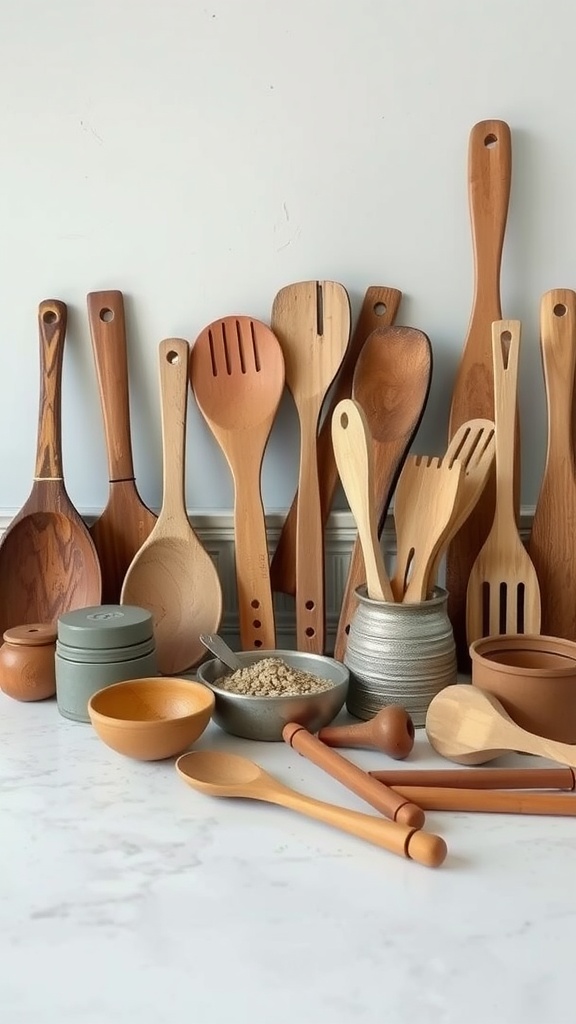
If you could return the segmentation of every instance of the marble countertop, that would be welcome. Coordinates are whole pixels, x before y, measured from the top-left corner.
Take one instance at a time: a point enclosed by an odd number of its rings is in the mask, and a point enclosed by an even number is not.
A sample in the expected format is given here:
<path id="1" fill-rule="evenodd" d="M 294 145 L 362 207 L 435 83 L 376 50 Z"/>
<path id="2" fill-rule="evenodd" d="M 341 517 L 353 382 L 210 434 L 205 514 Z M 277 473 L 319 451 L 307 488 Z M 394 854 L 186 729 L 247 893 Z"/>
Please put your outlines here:
<path id="1" fill-rule="evenodd" d="M 90 727 L 60 718 L 54 701 L 22 705 L 0 694 L 0 1019 L 7 1024 L 269 1024 L 572 1024 L 576 1015 L 573 980 L 576 934 L 576 820 L 566 818 L 427 812 L 427 828 L 444 836 L 450 852 L 442 868 L 428 869 L 279 807 L 242 800 L 218 800 L 194 792 L 177 777 L 173 762 L 137 763 L 114 753 L 101 743 Z M 211 724 L 198 745 L 244 753 L 291 786 L 319 798 L 373 814 L 372 809 L 283 744 L 258 744 L 230 737 Z M 406 769 L 442 764 L 420 730 Z M 362 767 L 400 766 L 374 751 L 349 753 Z M 530 765 L 537 760 L 515 755 L 507 763 Z"/>

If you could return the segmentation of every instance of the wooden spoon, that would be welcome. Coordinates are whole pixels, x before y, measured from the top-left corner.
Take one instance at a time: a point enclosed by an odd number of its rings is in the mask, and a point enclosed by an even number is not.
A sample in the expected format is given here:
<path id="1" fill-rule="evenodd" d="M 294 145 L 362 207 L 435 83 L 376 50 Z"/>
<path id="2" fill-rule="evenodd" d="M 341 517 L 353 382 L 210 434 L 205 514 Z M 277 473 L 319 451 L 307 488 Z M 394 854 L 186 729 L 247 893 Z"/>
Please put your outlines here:
<path id="1" fill-rule="evenodd" d="M 271 330 L 264 324 L 245 316 L 230 316 L 213 322 L 201 332 L 192 349 L 190 364 L 190 380 L 199 408 L 228 462 L 234 481 L 234 511 L 235 557 L 241 643 L 244 650 L 259 648 L 270 650 L 276 647 L 275 629 L 265 517 L 261 494 L 261 467 L 267 442 L 284 388 L 284 360 L 281 347 Z"/>
<path id="2" fill-rule="evenodd" d="M 273 302 L 271 324 L 284 352 L 286 381 L 297 408 L 300 425 L 300 457 L 296 543 L 296 623 L 298 650 L 323 654 L 325 640 L 324 563 L 324 541 L 316 446 L 319 418 L 325 396 L 341 365 L 349 342 L 350 326 L 350 304 L 346 289 L 340 284 L 329 281 L 310 281 L 290 285 L 280 290 Z"/>
<path id="3" fill-rule="evenodd" d="M 576 746 L 551 740 L 526 731 L 514 722 L 494 696 L 468 684 L 455 684 L 445 688 L 431 700 L 426 717 L 426 732 L 431 745 L 440 755 L 458 763 L 472 765 L 484 763 L 511 751 L 539 755 L 576 768 Z"/>
<path id="4" fill-rule="evenodd" d="M 340 400 L 351 396 L 353 377 L 358 357 L 371 332 L 378 327 L 385 327 L 394 323 L 402 295 L 397 289 L 380 286 L 372 286 L 367 289 L 355 328 L 329 399 L 317 440 L 318 469 L 322 522 L 325 527 L 330 512 L 339 477 L 333 453 L 331 433 L 331 420 L 333 411 Z M 298 490 L 284 522 L 271 564 L 271 577 L 273 590 L 292 595 L 296 593 L 296 530 Z"/>
<path id="5" fill-rule="evenodd" d="M 531 529 L 528 551 L 536 570 L 541 590 L 541 633 L 576 640 L 576 600 L 566 598 L 576 593 L 576 548 L 574 534 L 576 518 L 576 476 L 573 434 L 573 406 L 576 363 L 576 292 L 568 289 L 556 289 L 543 294 L 540 307 L 540 339 L 547 400 L 548 436 L 546 462 Z"/>
<path id="6" fill-rule="evenodd" d="M 101 572 L 96 551 L 87 528 L 68 497 L 63 480 L 61 437 L 61 383 L 67 316 L 66 304 L 57 300 L 45 300 L 39 304 L 38 317 L 40 340 L 40 395 L 35 476 L 30 495 L 3 535 L 0 547 L 0 636 L 9 628 L 32 623 L 54 624 L 62 613 L 79 608 L 101 604 Z"/>
<path id="7" fill-rule="evenodd" d="M 521 329 L 520 321 L 502 320 L 494 323 L 492 329 L 494 367 L 496 450 L 496 509 L 490 532 L 471 570 L 467 591 L 467 636 L 469 644 L 480 637 L 504 634 L 540 634 L 540 594 L 537 576 L 532 562 L 522 543 L 517 526 L 514 493 L 514 453 L 517 384 Z"/>
<path id="8" fill-rule="evenodd" d="M 248 798 L 278 804 L 342 830 L 397 854 L 417 861 L 431 867 L 439 866 L 445 859 L 447 851 L 445 842 L 442 838 L 407 825 L 335 806 L 306 796 L 282 784 L 255 763 L 237 755 L 214 751 L 196 751 L 179 756 L 176 762 L 176 769 L 181 778 L 193 788 L 211 796 Z"/>
<path id="9" fill-rule="evenodd" d="M 109 493 L 106 507 L 90 529 L 102 570 L 102 603 L 118 604 L 125 574 L 134 556 L 151 532 L 156 522 L 156 516 L 142 501 L 135 483 L 130 428 L 128 373 L 123 292 L 114 290 L 89 293 L 87 297 L 88 315 L 104 423 L 109 474 Z"/>
<path id="10" fill-rule="evenodd" d="M 205 648 L 199 637 L 200 633 L 217 633 L 222 615 L 222 590 L 214 563 L 192 529 L 186 512 L 184 480 L 189 348 L 187 341 L 178 338 L 161 341 L 159 349 L 160 385 L 162 420 L 163 468 L 163 496 L 161 512 L 152 532 L 132 561 L 125 578 L 121 594 L 121 602 L 147 608 L 153 615 L 159 671 L 165 674 L 182 672 L 198 663 L 205 656 Z"/>
<path id="11" fill-rule="evenodd" d="M 368 598 L 380 601 L 394 601 L 378 538 L 374 499 L 372 450 L 367 420 L 359 404 L 352 399 L 343 399 L 335 408 L 332 418 L 332 435 L 335 459 L 346 496 L 357 526 L 365 563 Z"/>
<path id="12" fill-rule="evenodd" d="M 374 331 L 365 344 L 359 357 L 354 375 L 353 396 L 365 413 L 371 436 L 374 473 L 374 502 L 379 535 L 383 529 L 391 496 L 404 460 L 417 431 L 427 402 L 432 372 L 432 352 L 429 339 L 423 332 L 409 327 L 387 327 Z M 336 638 L 334 656 L 340 660 L 344 658 L 351 621 L 357 607 L 356 589 L 367 581 L 361 544 L 357 537 L 352 550 L 342 600 Z"/>

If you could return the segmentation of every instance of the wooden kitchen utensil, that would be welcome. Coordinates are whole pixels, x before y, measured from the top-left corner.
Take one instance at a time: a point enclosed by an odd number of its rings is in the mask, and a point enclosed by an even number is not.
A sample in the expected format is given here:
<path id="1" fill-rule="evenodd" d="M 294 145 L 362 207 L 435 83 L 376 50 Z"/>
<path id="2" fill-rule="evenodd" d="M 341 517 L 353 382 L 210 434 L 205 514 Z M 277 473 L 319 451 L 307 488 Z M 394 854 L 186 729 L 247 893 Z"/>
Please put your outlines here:
<path id="1" fill-rule="evenodd" d="M 369 774 L 391 787 L 410 785 L 418 786 L 475 789 L 564 789 L 573 791 L 576 787 L 576 778 L 571 767 L 555 768 L 517 768 L 507 769 L 491 768 L 485 769 L 476 767 L 459 769 L 404 770 L 396 771 L 380 770 L 370 771 Z"/>
<path id="2" fill-rule="evenodd" d="M 0 636 L 11 627 L 35 623 L 54 624 L 65 611 L 101 603 L 101 573 L 97 553 L 87 528 L 68 496 L 63 479 L 61 436 L 61 383 L 67 316 L 66 304 L 58 300 L 49 299 L 40 303 L 38 313 L 40 341 L 40 393 L 35 476 L 29 497 L 5 531 L 0 546 Z"/>
<path id="3" fill-rule="evenodd" d="M 357 766 L 320 741 L 303 726 L 297 723 L 291 722 L 285 725 L 282 731 L 282 736 L 285 742 L 360 797 L 387 817 L 397 822 L 420 828 L 424 825 L 425 817 L 420 808 L 413 803 L 398 798 L 395 792 L 373 778 Z"/>
<path id="4" fill-rule="evenodd" d="M 423 808 L 427 810 L 446 810 L 470 812 L 565 816 L 576 816 L 576 798 L 567 794 L 522 792 L 490 790 L 410 786 L 398 786 L 395 791 L 409 799 L 420 801 Z"/>
<path id="5" fill-rule="evenodd" d="M 136 487 L 131 446 L 127 352 L 123 295 L 120 290 L 90 292 L 87 297 L 88 316 L 103 416 L 109 475 L 109 493 L 106 507 L 90 528 L 102 570 L 102 602 L 113 604 L 118 603 L 125 574 L 134 556 L 151 532 L 156 522 L 156 516 L 143 502 Z"/>
<path id="6" fill-rule="evenodd" d="M 192 529 L 186 512 L 185 493 L 185 443 L 187 404 L 189 347 L 186 340 L 174 338 L 161 341 L 159 348 L 159 366 L 162 424 L 163 468 L 163 495 L 161 511 L 153 531 L 135 556 L 127 572 L 121 592 L 121 602 L 147 608 L 153 613 L 158 667 L 162 674 L 172 674 L 184 671 L 198 663 L 206 654 L 198 634 L 217 632 L 222 618 L 222 590 L 214 563 Z"/>
<path id="7" fill-rule="evenodd" d="M 366 418 L 360 405 L 352 399 L 343 399 L 335 408 L 332 418 L 332 436 L 335 459 L 346 496 L 356 524 L 362 548 L 366 572 L 367 593 L 370 599 L 384 601 L 394 600 L 378 539 L 376 513 L 374 499 L 373 466 L 370 432 Z"/>
<path id="8" fill-rule="evenodd" d="M 496 490 L 496 504 L 493 522 L 486 540 L 471 569 L 467 590 L 467 639 L 469 644 L 483 636 L 525 633 L 537 635 L 540 631 L 540 594 L 536 571 L 518 533 L 514 494 L 514 447 L 518 369 L 521 329 L 520 321 L 502 320 L 494 323 L 492 328 L 493 366 L 495 397 Z"/>
<path id="9" fill-rule="evenodd" d="M 576 476 L 573 431 L 573 408 L 576 362 L 576 292 L 568 289 L 555 289 L 542 296 L 540 308 L 540 340 L 547 401 L 548 435 L 546 462 L 531 529 L 528 551 L 536 570 L 541 591 L 541 633 L 576 641 L 576 601 L 566 596 L 576 594 L 576 550 L 573 525 L 576 519 Z"/>
<path id="10" fill-rule="evenodd" d="M 380 286 L 372 286 L 367 289 L 356 325 L 332 390 L 317 440 L 318 473 L 323 526 L 327 522 L 339 478 L 333 452 L 331 434 L 331 420 L 334 408 L 340 400 L 351 396 L 353 376 L 358 357 L 371 332 L 378 327 L 385 327 L 394 323 L 402 295 L 397 289 Z M 297 490 L 284 522 L 271 564 L 272 590 L 296 595 L 296 527 L 298 494 Z"/>
<path id="11" fill-rule="evenodd" d="M 457 514 L 464 480 L 464 467 L 458 459 L 416 455 L 408 457 L 399 476 L 394 498 L 394 519 L 397 542 L 396 568 L 391 584 L 396 600 L 406 603 L 416 603 L 424 601 L 428 596 L 428 582 L 431 570 L 444 545 L 444 540 L 450 533 L 453 520 Z"/>
<path id="12" fill-rule="evenodd" d="M 511 183 L 511 135 L 509 126 L 502 120 L 487 120 L 475 124 L 470 133 L 468 161 L 468 184 L 474 263 L 474 294 L 471 315 L 452 394 L 449 424 L 449 438 L 464 421 L 474 418 L 494 419 L 493 368 L 491 345 L 491 324 L 501 318 L 500 282 L 501 262 Z M 466 591 L 470 571 L 492 525 L 495 503 L 494 484 L 490 481 L 477 505 L 449 546 L 446 561 L 446 588 L 449 593 L 449 613 L 454 632 L 460 669 L 469 669 L 468 645 L 466 637 Z"/>
<path id="13" fill-rule="evenodd" d="M 359 356 L 353 380 L 353 397 L 361 406 L 365 414 L 371 435 L 374 473 L 374 499 L 379 535 L 383 530 L 389 504 L 399 473 L 419 426 L 426 406 L 432 376 L 432 353 L 429 338 L 421 331 L 408 327 L 380 328 L 372 333 Z M 351 622 L 357 606 L 356 590 L 367 580 L 360 541 L 357 537 L 352 550 L 342 600 L 335 645 L 335 657 L 340 660 L 344 659 Z"/>
<path id="14" fill-rule="evenodd" d="M 341 365 L 348 345 L 350 332 L 350 304 L 346 289 L 340 284 L 329 281 L 308 281 L 287 286 L 280 290 L 274 299 L 271 318 L 272 329 L 280 342 L 284 354 L 286 382 L 297 408 L 300 425 L 300 456 L 296 542 L 296 629 L 298 650 L 324 654 L 325 632 L 324 571 L 324 542 L 316 444 L 320 413 L 325 396 Z"/>
<path id="15" fill-rule="evenodd" d="M 346 809 L 308 797 L 282 784 L 255 763 L 237 755 L 210 750 L 193 752 L 182 755 L 176 760 L 176 769 L 181 778 L 194 789 L 212 796 L 249 798 L 281 805 L 363 839 L 398 855 L 412 859 L 430 867 L 438 867 L 445 859 L 448 850 L 442 838 L 414 827 Z"/>
<path id="16" fill-rule="evenodd" d="M 190 363 L 190 381 L 200 410 L 227 459 L 234 481 L 234 517 L 235 561 L 241 643 L 243 650 L 259 648 L 271 650 L 276 648 L 275 626 L 265 517 L 261 493 L 261 469 L 264 453 L 284 388 L 284 358 L 278 340 L 265 324 L 245 316 L 231 316 L 214 321 L 203 330 L 192 347 Z"/>
<path id="17" fill-rule="evenodd" d="M 466 684 L 456 684 L 445 688 L 431 700 L 426 717 L 426 732 L 431 745 L 440 755 L 458 763 L 472 765 L 484 763 L 511 751 L 539 755 L 576 768 L 576 745 L 562 743 L 538 736 L 523 729 L 512 720 L 498 700 L 490 694 Z"/>
<path id="18" fill-rule="evenodd" d="M 318 740 L 331 747 L 362 748 L 377 749 L 396 759 L 404 759 L 413 750 L 415 733 L 413 721 L 409 713 L 399 705 L 388 705 L 380 710 L 368 721 L 339 726 L 331 725 L 322 728 L 318 733 Z"/>

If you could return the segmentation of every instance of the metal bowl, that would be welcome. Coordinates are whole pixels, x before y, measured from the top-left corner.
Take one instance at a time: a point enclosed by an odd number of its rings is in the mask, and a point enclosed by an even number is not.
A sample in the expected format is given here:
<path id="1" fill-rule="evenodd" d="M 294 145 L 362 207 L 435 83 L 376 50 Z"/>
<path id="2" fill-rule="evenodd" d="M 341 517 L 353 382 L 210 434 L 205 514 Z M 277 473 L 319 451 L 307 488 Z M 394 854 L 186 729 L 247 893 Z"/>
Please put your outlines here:
<path id="1" fill-rule="evenodd" d="M 320 692 L 295 696 L 257 696 L 234 693 L 220 688 L 217 681 L 232 672 L 220 659 L 214 658 L 201 664 L 195 672 L 198 680 L 212 689 L 215 696 L 215 706 L 212 718 L 223 730 L 231 734 L 252 740 L 273 741 L 282 741 L 282 729 L 287 722 L 294 721 L 315 732 L 332 721 L 343 706 L 348 691 L 349 672 L 343 664 L 333 658 L 302 652 L 279 650 L 262 650 L 255 652 L 234 652 L 243 667 L 271 657 L 281 659 L 292 668 L 310 673 L 333 682 L 333 687 Z"/>

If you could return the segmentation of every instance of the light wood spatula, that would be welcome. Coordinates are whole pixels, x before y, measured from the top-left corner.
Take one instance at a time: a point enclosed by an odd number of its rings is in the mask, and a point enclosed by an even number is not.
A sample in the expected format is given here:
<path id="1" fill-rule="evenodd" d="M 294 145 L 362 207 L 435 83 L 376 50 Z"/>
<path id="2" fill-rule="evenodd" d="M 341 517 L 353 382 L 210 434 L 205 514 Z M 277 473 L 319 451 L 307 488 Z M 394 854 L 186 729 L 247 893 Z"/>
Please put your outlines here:
<path id="1" fill-rule="evenodd" d="M 521 540 L 517 526 L 514 495 L 515 429 L 519 353 L 520 349 L 521 325 L 519 321 L 501 320 L 492 324 L 492 341 L 495 400 L 496 480 L 496 504 L 493 522 L 487 538 L 472 568 L 467 589 L 467 639 L 469 644 L 481 636 L 524 633 L 538 634 L 540 630 L 540 592 L 535 568 Z"/>

